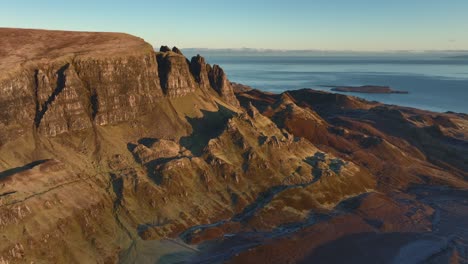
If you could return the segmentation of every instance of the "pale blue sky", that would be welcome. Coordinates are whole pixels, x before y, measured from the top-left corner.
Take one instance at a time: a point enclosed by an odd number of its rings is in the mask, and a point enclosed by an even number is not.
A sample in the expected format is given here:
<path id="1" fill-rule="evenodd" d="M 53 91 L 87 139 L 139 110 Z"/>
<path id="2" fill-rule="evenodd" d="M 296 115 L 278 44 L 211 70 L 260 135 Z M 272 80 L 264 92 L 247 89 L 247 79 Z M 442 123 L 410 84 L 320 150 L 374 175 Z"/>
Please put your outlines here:
<path id="1" fill-rule="evenodd" d="M 141 37 L 156 46 L 164 44 L 182 47 L 235 48 L 310 49 L 341 50 L 437 50 L 468 49 L 468 0 L 281 0 L 173 0 L 155 1 L 135 0 L 131 1 L 115 0 L 78 0 L 74 1 L 60 0 L 0 0 L 0 27 L 14 27 L 94 31 L 113 31 L 130 33 Z"/>

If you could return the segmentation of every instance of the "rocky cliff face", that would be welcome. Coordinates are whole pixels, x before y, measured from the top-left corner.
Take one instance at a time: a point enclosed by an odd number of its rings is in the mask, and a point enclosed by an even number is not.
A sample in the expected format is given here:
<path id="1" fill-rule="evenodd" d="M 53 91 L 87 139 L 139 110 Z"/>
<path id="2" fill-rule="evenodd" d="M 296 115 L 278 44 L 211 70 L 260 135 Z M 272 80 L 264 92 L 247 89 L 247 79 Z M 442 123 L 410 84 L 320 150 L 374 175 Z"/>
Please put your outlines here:
<path id="1" fill-rule="evenodd" d="M 211 86 L 209 79 L 208 74 L 210 70 L 210 65 L 207 64 L 202 56 L 198 55 L 193 57 L 192 58 L 190 64 L 190 70 L 193 75 L 194 76 L 196 81 L 200 86 L 200 87 L 207 88 Z"/>
<path id="2" fill-rule="evenodd" d="M 194 77 L 190 73 L 189 67 L 190 65 L 186 58 L 182 54 L 170 51 L 166 51 L 168 52 L 163 52 L 157 55 L 157 62 L 158 60 L 160 79 L 161 85 L 165 94 L 170 97 L 174 97 L 183 96 L 194 92 L 196 88 Z"/>
<path id="3" fill-rule="evenodd" d="M 313 254 L 317 248 L 350 235 L 376 234 L 373 250 L 385 244 L 376 238 L 389 234 L 433 232 L 437 237 L 450 238 L 454 219 L 466 217 L 466 205 L 461 197 L 466 196 L 466 116 L 451 113 L 440 114 L 367 102 L 356 98 L 308 90 L 291 91 L 283 94 L 271 94 L 244 87 L 236 94 L 222 69 L 217 65 L 209 66 L 201 55 L 187 60 L 177 48 L 161 47 L 159 53 L 141 39 L 123 34 L 0 29 L 0 202 L 0 263 L 19 263 L 43 261 L 49 263 L 117 263 L 154 262 L 174 257 L 211 263 L 229 260 L 241 263 L 280 263 L 316 260 Z M 465 237 L 463 233 L 458 240 L 451 240 L 445 253 L 428 255 L 443 258 L 463 254 Z M 216 244 L 213 248 L 200 247 L 200 252 L 191 249 L 204 240 Z M 412 238 L 398 236 L 393 244 L 401 246 Z M 428 192 L 441 200 L 424 200 Z M 389 249 L 385 259 L 390 259 L 397 250 Z M 442 220 L 436 223 L 432 221 L 437 214 Z M 446 197 L 454 197 L 460 202 L 453 202 Z"/>
<path id="4" fill-rule="evenodd" d="M 149 53 L 136 56 L 91 59 L 75 58 L 49 64 L 38 65 L 34 70 L 31 83 L 25 86 L 31 96 L 25 99 L 32 103 L 34 115 L 34 125 L 38 132 L 52 136 L 67 132 L 78 131 L 90 128 L 95 124 L 100 125 L 114 124 L 135 119 L 136 115 L 149 111 L 158 98 L 162 96 L 161 88 L 157 79 L 157 64 L 153 55 Z"/>
<path id="5" fill-rule="evenodd" d="M 208 66 L 208 75 L 210 82 L 211 86 L 218 92 L 223 99 L 230 103 L 234 105 L 238 105 L 238 102 L 233 92 L 233 89 L 224 72 L 218 65 L 214 65 L 212 68 Z"/>
<path id="6" fill-rule="evenodd" d="M 78 131 L 90 128 L 94 125 L 110 125 L 133 120 L 143 113 L 147 113 L 153 109 L 158 99 L 164 96 L 171 97 L 179 97 L 194 93 L 196 89 L 215 89 L 229 104 L 238 105 L 231 87 L 225 85 L 227 78 L 218 66 L 212 75 L 222 82 L 214 82 L 211 87 L 206 77 L 210 68 L 201 57 L 194 57 L 190 63 L 178 49 L 161 48 L 161 52 L 156 53 L 143 40 L 124 34 L 113 34 L 77 33 L 82 39 L 76 43 L 69 40 L 77 37 L 67 32 L 48 32 L 33 30 L 22 30 L 16 33 L 10 29 L 2 29 L 2 35 L 7 35 L 2 40 L 3 54 L 1 66 L 6 72 L 0 78 L 0 103 L 3 112 L 0 123 L 5 132 L 0 142 L 24 133 L 34 127 L 40 133 L 53 136 L 67 132 Z M 55 40 L 55 44 L 63 49 L 62 53 L 55 47 L 44 47 L 41 43 L 33 44 L 32 39 L 42 40 L 45 35 Z M 16 52 L 23 50 L 24 54 L 12 54 L 8 48 L 16 44 L 20 45 Z M 85 49 L 91 45 L 95 49 Z M 26 39 L 26 44 L 19 41 Z"/>

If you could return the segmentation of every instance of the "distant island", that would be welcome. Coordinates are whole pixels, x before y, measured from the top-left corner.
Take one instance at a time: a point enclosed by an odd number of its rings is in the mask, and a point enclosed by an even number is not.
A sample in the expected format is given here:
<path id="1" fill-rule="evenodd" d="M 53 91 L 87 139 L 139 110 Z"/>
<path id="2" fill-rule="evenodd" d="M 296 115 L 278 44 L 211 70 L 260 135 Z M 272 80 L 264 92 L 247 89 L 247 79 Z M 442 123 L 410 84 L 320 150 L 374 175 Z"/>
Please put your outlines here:
<path id="1" fill-rule="evenodd" d="M 390 87 L 386 86 L 369 85 L 365 85 L 363 86 L 325 86 L 328 87 L 332 87 L 331 91 L 344 92 L 348 92 L 365 93 L 386 94 L 394 93 L 399 94 L 406 94 L 410 93 L 408 91 L 404 91 L 392 90 Z"/>
<path id="2" fill-rule="evenodd" d="M 465 55 L 451 56 L 447 58 L 451 59 L 468 59 L 468 54 Z"/>

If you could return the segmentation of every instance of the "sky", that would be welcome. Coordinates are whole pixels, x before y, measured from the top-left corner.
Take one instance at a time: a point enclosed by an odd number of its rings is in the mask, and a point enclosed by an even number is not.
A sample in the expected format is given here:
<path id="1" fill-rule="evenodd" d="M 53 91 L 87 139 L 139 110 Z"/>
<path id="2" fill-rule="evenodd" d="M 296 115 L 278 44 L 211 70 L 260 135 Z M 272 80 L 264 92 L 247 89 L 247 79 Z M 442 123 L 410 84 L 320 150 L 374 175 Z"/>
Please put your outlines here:
<path id="1" fill-rule="evenodd" d="M 0 0 L 0 27 L 13 27 L 89 31 L 102 31 L 123 32 L 139 36 L 155 46 L 166 45 L 182 48 L 256 48 L 290 50 L 342 50 L 365 51 L 410 50 L 468 50 L 468 0 L 283 0 L 279 1 L 275 0 L 147 0 L 77 0 L 73 1 L 61 0 Z"/>

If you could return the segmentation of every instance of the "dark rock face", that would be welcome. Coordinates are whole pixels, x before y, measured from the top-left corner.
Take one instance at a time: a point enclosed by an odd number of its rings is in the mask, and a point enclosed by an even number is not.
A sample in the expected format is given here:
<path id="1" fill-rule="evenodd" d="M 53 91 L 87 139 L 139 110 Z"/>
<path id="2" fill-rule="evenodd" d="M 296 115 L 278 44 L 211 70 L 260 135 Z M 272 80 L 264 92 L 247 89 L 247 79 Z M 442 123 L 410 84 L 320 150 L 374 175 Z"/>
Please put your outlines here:
<path id="1" fill-rule="evenodd" d="M 167 46 L 161 46 L 160 48 L 160 52 L 167 52 L 172 50 Z"/>
<path id="2" fill-rule="evenodd" d="M 214 65 L 213 67 L 209 67 L 208 71 L 208 75 L 210 82 L 211 86 L 218 92 L 220 96 L 228 102 L 234 105 L 238 105 L 238 102 L 234 94 L 233 89 L 229 81 L 228 80 L 226 75 L 222 69 L 219 65 Z"/>
<path id="3" fill-rule="evenodd" d="M 206 88 L 210 87 L 210 83 L 208 75 L 208 71 L 210 66 L 206 63 L 204 58 L 199 55 L 192 57 L 190 64 L 190 70 L 196 81 L 200 86 L 201 87 Z"/>
<path id="4" fill-rule="evenodd" d="M 173 52 L 164 52 L 166 53 L 157 54 L 157 59 L 159 67 L 159 75 L 162 88 L 165 94 L 170 97 L 178 97 L 186 95 L 195 91 L 196 87 L 194 79 L 190 72 L 189 68 L 189 64 L 184 56 Z"/>
<path id="5" fill-rule="evenodd" d="M 232 105 L 239 106 L 239 103 L 236 97 L 235 97 L 233 88 L 226 75 L 222 69 L 218 65 L 214 65 L 213 67 L 205 62 L 205 59 L 199 55 L 192 57 L 190 64 L 190 70 L 196 81 L 202 88 L 210 88 L 216 91 L 220 96 L 224 100 Z"/>
<path id="6" fill-rule="evenodd" d="M 174 46 L 172 49 L 172 52 L 176 53 L 180 55 L 184 55 L 183 54 L 178 48 Z"/>

